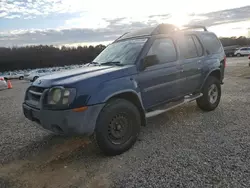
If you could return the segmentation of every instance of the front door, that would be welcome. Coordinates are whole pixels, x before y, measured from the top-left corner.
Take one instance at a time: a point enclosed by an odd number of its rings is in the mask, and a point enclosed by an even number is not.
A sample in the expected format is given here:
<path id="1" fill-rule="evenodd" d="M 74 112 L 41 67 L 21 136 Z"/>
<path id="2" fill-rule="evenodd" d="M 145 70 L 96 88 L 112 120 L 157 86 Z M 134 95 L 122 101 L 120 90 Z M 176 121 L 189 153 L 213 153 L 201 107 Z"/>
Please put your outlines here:
<path id="1" fill-rule="evenodd" d="M 153 41 L 151 46 L 148 52 L 146 57 L 152 57 L 152 63 L 150 62 L 151 65 L 147 66 L 143 71 L 139 73 L 138 78 L 138 83 L 141 91 L 142 99 L 145 108 L 147 109 L 170 100 L 178 96 L 177 90 L 176 90 L 178 83 L 180 75 L 180 68 L 177 62 L 177 53 L 175 44 L 171 38 L 158 38 Z"/>

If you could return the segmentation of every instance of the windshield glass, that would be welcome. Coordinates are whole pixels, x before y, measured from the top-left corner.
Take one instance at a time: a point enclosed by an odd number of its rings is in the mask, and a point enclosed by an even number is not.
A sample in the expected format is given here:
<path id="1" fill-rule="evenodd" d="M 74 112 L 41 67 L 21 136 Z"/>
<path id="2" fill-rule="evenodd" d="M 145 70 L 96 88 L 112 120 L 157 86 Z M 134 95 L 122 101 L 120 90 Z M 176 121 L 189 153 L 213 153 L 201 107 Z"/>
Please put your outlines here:
<path id="1" fill-rule="evenodd" d="M 134 64 L 138 56 L 144 45 L 147 40 L 147 38 L 142 38 L 144 39 L 134 39 L 123 41 L 118 42 L 111 44 L 106 48 L 95 58 L 93 62 L 97 62 L 97 63 L 101 64 L 109 62 L 120 62 L 120 64 Z"/>

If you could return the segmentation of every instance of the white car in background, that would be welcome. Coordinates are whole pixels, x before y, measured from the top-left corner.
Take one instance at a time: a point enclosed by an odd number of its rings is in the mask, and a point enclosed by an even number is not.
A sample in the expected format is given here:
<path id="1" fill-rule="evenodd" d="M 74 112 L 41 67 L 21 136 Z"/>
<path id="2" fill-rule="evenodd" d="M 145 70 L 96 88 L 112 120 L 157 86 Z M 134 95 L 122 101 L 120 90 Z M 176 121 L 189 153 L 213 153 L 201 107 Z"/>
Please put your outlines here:
<path id="1" fill-rule="evenodd" d="M 5 80 L 4 77 L 0 77 L 0 90 L 7 89 L 7 87 L 8 89 L 7 84 Z"/>
<path id="2" fill-rule="evenodd" d="M 234 52 L 234 55 L 238 57 L 242 56 L 246 56 L 250 55 L 250 47 L 243 47 L 241 48 L 240 48 Z"/>
<path id="3" fill-rule="evenodd" d="M 4 80 L 16 79 L 23 80 L 24 78 L 24 74 L 22 74 L 14 72 L 9 72 L 4 75 L 2 76 L 6 79 Z"/>
<path id="4" fill-rule="evenodd" d="M 30 72 L 25 74 L 24 77 L 25 80 L 29 80 L 29 81 L 33 82 L 40 77 L 43 76 L 50 74 L 51 74 L 51 71 L 44 69 L 38 69 L 36 70 L 30 71 Z"/>

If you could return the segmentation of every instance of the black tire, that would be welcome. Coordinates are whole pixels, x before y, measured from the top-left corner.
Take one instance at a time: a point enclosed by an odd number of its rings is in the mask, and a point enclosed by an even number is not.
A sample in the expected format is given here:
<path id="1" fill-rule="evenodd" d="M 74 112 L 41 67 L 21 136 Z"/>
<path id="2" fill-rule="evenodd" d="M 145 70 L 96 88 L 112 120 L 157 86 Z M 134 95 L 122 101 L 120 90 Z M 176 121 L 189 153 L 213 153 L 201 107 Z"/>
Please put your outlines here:
<path id="1" fill-rule="evenodd" d="M 111 156 L 118 155 L 126 151 L 132 147 L 136 141 L 140 131 L 141 121 L 140 115 L 139 111 L 135 105 L 128 101 L 123 99 L 114 99 L 107 103 L 100 113 L 97 120 L 95 134 L 96 143 L 103 152 L 105 154 Z M 120 138 L 116 138 L 122 133 L 126 135 Z M 118 131 L 118 125 L 121 128 Z"/>
<path id="2" fill-rule="evenodd" d="M 36 76 L 35 76 L 32 81 L 34 82 L 35 81 L 40 77 Z"/>
<path id="3" fill-rule="evenodd" d="M 219 104 L 221 97 L 221 86 L 220 82 L 217 78 L 213 76 L 209 76 L 202 90 L 203 96 L 197 99 L 196 101 L 199 108 L 205 111 L 211 111 L 215 109 L 216 109 Z M 213 86 L 214 87 L 216 86 L 218 94 L 216 100 L 214 97 L 214 102 L 212 101 L 211 103 L 210 98 L 210 94 L 209 96 L 210 88 L 211 90 Z"/>
<path id="4" fill-rule="evenodd" d="M 4 76 L 4 80 L 7 81 L 9 79 L 5 77 Z"/>
<path id="5" fill-rule="evenodd" d="M 241 54 L 239 53 L 235 55 L 238 57 L 241 57 Z"/>
<path id="6" fill-rule="evenodd" d="M 23 80 L 24 78 L 25 77 L 21 76 L 20 75 L 19 80 Z"/>

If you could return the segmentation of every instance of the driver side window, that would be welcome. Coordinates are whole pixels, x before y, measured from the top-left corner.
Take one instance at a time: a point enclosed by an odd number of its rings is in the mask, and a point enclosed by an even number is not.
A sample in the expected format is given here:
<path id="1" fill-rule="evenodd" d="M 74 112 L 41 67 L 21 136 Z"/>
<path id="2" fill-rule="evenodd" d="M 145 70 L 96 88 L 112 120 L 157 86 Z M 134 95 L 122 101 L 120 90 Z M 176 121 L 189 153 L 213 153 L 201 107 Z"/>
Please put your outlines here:
<path id="1" fill-rule="evenodd" d="M 153 43 L 149 51 L 148 52 L 147 56 L 152 57 L 154 60 L 156 64 L 161 64 L 176 61 L 177 59 L 177 55 L 175 46 L 172 39 L 168 38 L 163 38 L 159 39 L 156 39 Z"/>

